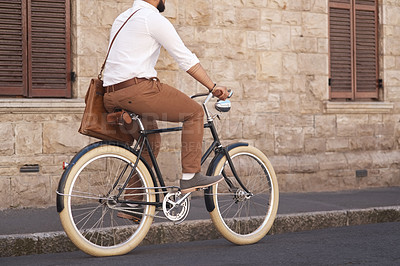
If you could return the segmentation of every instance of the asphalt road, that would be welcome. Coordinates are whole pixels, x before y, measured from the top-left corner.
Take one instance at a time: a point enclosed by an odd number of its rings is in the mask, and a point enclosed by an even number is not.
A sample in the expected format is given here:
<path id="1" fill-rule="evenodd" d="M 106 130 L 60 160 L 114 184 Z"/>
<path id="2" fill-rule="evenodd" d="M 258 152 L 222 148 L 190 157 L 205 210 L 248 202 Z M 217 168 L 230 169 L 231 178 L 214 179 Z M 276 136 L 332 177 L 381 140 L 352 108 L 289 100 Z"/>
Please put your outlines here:
<path id="1" fill-rule="evenodd" d="M 100 258 L 91 257 L 81 252 L 64 253 L 0 258 L 0 265 L 114 265 L 243 265 L 344 265 L 348 264 L 357 265 L 400 265 L 400 222 L 395 223 L 385 223 L 318 230 L 304 232 L 267 236 L 258 243 L 250 246 L 238 246 L 231 244 L 224 239 L 173 244 L 147 246 L 137 248 L 126 255 L 118 257 Z"/>

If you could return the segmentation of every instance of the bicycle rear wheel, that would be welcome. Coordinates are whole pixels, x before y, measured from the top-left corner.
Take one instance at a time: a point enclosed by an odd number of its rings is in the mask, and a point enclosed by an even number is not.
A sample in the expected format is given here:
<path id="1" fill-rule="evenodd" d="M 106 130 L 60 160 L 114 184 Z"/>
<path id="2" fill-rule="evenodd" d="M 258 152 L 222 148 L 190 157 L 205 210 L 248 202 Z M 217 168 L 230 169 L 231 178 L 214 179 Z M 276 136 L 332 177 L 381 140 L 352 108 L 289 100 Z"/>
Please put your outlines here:
<path id="1" fill-rule="evenodd" d="M 226 155 L 221 159 L 214 170 L 214 175 L 224 174 L 226 179 L 211 187 L 206 193 L 210 193 L 215 207 L 210 214 L 212 220 L 218 231 L 228 240 L 236 244 L 242 245 L 255 243 L 265 236 L 270 229 L 276 216 L 278 207 L 279 195 L 278 185 L 275 173 L 271 164 L 265 155 L 259 150 L 250 146 L 241 146 L 233 148 L 229 151 L 234 167 L 243 186 L 235 178 L 227 160 Z"/>
<path id="2" fill-rule="evenodd" d="M 129 175 L 133 174 L 135 180 L 134 189 L 124 190 L 120 198 L 135 197 L 142 201 L 155 202 L 154 190 L 150 189 L 153 185 L 150 175 L 145 165 L 140 161 L 135 171 L 132 171 L 137 157 L 131 151 L 119 146 L 103 144 L 90 150 L 81 156 L 70 169 L 65 181 L 63 197 L 64 208 L 60 213 L 61 222 L 67 235 L 78 248 L 87 253 L 94 256 L 108 256 L 125 254 L 137 246 L 147 234 L 153 219 L 156 207 L 148 205 L 138 205 L 134 206 L 119 202 L 116 197 Z M 121 218 L 124 214 L 139 217 L 139 221 Z"/>

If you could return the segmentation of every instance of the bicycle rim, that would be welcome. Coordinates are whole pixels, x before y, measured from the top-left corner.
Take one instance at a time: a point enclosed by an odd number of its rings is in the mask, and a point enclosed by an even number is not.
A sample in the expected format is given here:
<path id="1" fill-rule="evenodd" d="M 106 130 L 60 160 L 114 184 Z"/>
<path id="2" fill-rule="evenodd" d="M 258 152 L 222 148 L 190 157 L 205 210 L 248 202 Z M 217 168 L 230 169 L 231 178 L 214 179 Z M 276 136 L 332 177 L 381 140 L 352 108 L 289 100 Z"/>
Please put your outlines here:
<path id="1" fill-rule="evenodd" d="M 70 238 L 82 251 L 95 256 L 107 256 L 124 254 L 139 244 L 146 234 L 152 222 L 154 214 L 154 206 L 144 205 L 129 205 L 117 201 L 116 197 L 129 175 L 133 173 L 136 181 L 132 185 L 133 189 L 124 190 L 119 199 L 128 200 L 132 198 L 139 201 L 154 201 L 154 191 L 150 189 L 137 189 L 147 187 L 154 187 L 149 174 L 141 162 L 134 173 L 131 171 L 137 157 L 125 149 L 113 146 L 101 146 L 90 151 L 79 159 L 70 172 L 64 191 L 64 200 L 66 208 L 60 214 L 61 220 L 65 230 Z M 126 219 L 127 215 L 131 216 L 134 220 Z"/>
<path id="2" fill-rule="evenodd" d="M 235 169 L 244 187 L 240 185 L 234 176 L 228 162 L 225 157 L 218 165 L 214 174 L 221 174 L 224 172 L 230 182 L 223 181 L 212 187 L 212 193 L 215 207 L 214 211 L 210 213 L 212 219 L 217 228 L 222 234 L 226 238 L 230 241 L 237 244 L 249 244 L 257 242 L 268 232 L 271 227 L 276 215 L 278 204 L 279 194 L 276 176 L 271 164 L 262 152 L 255 148 L 248 146 L 234 148 L 230 152 L 231 158 Z M 246 193 L 245 188 L 251 193 Z"/>

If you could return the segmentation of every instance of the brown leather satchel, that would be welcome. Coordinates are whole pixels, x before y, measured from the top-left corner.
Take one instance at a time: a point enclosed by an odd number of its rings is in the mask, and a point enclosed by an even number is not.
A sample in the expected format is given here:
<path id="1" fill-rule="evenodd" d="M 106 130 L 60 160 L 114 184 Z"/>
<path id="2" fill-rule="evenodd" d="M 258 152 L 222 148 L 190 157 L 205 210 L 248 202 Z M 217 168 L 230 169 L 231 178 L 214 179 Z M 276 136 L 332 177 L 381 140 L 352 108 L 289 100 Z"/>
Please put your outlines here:
<path id="1" fill-rule="evenodd" d="M 138 10 L 137 10 L 125 21 L 115 35 L 110 45 L 105 59 L 100 71 L 98 78 L 93 78 L 91 82 L 85 97 L 85 101 L 86 105 L 79 130 L 77 131 L 84 135 L 97 138 L 104 140 L 115 140 L 124 142 L 129 145 L 133 145 L 133 137 L 125 130 L 124 126 L 117 123 L 107 123 L 107 112 L 104 106 L 103 97 L 106 89 L 103 87 L 102 74 L 112 46 L 118 34 L 128 21 Z"/>
<path id="2" fill-rule="evenodd" d="M 123 125 L 121 125 L 114 123 L 107 123 L 107 112 L 105 109 L 103 101 L 104 89 L 102 80 L 95 78 L 91 80 L 90 85 L 85 98 L 86 107 L 83 115 L 81 125 L 78 131 L 82 134 L 104 140 L 115 140 L 124 142 L 129 145 L 133 145 L 133 137 L 125 130 Z"/>

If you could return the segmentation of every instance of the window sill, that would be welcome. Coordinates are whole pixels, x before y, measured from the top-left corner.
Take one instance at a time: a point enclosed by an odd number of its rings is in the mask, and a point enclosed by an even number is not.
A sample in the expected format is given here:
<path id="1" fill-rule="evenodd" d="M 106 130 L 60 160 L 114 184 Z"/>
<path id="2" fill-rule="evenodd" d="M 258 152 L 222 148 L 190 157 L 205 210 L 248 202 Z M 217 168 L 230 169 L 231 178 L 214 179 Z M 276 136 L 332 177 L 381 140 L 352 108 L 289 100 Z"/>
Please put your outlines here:
<path id="1" fill-rule="evenodd" d="M 382 102 L 333 102 L 325 101 L 324 104 L 324 113 L 335 114 L 378 114 L 391 113 L 394 107 L 394 103 Z"/>
<path id="2" fill-rule="evenodd" d="M 20 114 L 27 113 L 62 113 L 60 114 L 69 113 L 83 113 L 85 106 L 84 99 L 12 99 L 6 98 L 8 99 L 0 99 L 0 113 L 16 113 Z"/>

